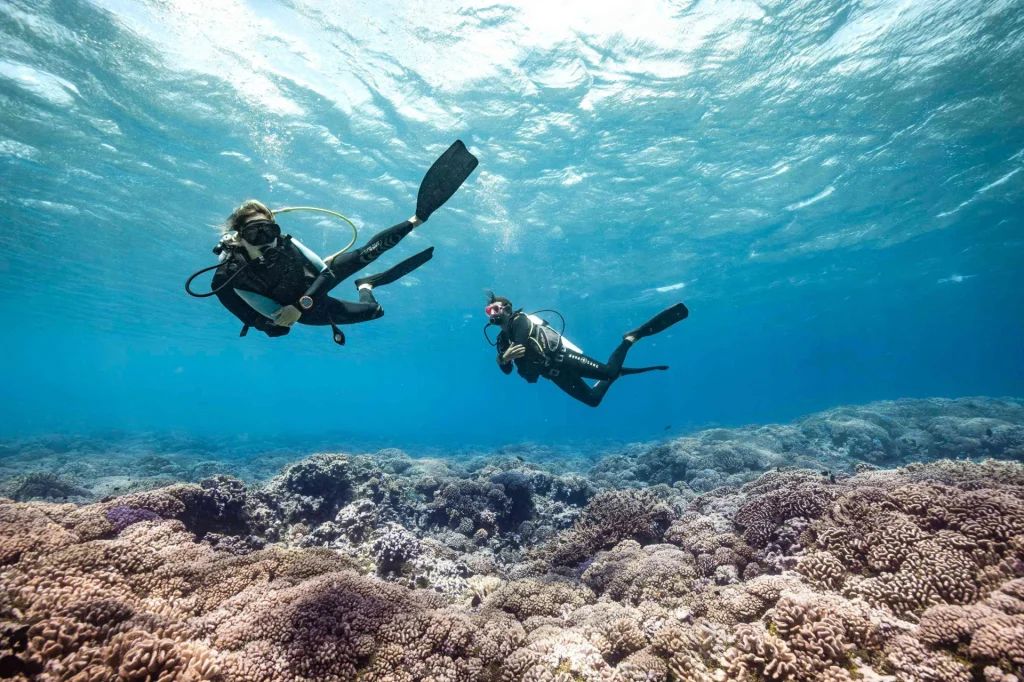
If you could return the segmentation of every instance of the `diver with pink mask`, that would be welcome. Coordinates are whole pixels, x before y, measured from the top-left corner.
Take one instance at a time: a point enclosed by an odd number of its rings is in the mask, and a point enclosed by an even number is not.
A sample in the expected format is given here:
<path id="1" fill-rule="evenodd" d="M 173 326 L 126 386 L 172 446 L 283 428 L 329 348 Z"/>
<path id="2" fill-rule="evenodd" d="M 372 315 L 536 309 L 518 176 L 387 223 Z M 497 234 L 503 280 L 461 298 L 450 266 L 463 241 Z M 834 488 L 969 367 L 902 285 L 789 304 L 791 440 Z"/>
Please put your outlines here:
<path id="1" fill-rule="evenodd" d="M 534 384 L 541 376 L 552 381 L 567 394 L 593 408 L 599 405 L 613 382 L 622 376 L 657 370 L 668 370 L 668 365 L 639 368 L 622 367 L 628 351 L 637 340 L 662 332 L 688 316 L 688 310 L 684 304 L 678 303 L 666 309 L 639 327 L 623 335 L 623 339 L 605 364 L 589 357 L 545 321 L 534 314 L 514 309 L 509 299 L 488 292 L 488 305 L 484 308 L 489 320 L 488 326 L 498 326 L 500 330 L 494 345 L 497 350 L 497 362 L 503 373 L 510 374 L 514 363 L 520 376 Z M 585 379 L 597 380 L 593 386 L 586 384 Z"/>

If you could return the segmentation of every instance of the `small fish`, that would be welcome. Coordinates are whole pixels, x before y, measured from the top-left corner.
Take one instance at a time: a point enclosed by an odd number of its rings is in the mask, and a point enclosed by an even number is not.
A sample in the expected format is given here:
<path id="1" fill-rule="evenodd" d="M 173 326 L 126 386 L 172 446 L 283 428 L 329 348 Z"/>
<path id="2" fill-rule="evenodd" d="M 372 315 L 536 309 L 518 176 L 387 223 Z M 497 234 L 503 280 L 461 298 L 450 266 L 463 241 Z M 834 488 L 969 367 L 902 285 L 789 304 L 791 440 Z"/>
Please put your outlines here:
<path id="1" fill-rule="evenodd" d="M 672 425 L 668 425 L 664 427 L 664 430 L 670 430 L 672 427 Z"/>

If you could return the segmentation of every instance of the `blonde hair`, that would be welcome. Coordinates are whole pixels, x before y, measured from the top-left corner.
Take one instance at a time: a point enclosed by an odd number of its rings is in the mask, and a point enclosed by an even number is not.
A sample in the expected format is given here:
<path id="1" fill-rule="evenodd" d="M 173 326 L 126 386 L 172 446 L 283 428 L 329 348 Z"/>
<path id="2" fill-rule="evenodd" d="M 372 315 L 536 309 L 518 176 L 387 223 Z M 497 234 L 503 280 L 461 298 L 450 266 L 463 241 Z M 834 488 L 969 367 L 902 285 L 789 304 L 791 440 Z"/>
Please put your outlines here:
<path id="1" fill-rule="evenodd" d="M 226 233 L 236 231 L 254 217 L 261 217 L 273 221 L 274 217 L 272 212 L 267 206 L 256 200 L 247 200 L 234 210 L 221 227 L 222 231 Z"/>

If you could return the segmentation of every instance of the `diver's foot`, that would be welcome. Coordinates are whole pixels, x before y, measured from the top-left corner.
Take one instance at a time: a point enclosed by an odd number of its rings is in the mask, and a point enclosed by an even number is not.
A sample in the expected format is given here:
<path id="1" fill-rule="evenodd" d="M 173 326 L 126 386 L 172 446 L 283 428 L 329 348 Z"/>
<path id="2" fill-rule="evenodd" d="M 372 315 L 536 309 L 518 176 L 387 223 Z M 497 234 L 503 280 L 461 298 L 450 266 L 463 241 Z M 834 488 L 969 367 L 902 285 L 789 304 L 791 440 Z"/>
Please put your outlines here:
<path id="1" fill-rule="evenodd" d="M 637 368 L 621 368 L 619 376 L 625 376 L 639 374 L 654 371 L 667 371 L 670 366 L 660 365 L 656 366 Z"/>
<path id="2" fill-rule="evenodd" d="M 685 319 L 688 315 L 688 310 L 683 303 L 677 303 L 661 312 L 639 327 L 624 334 L 623 338 L 635 341 L 641 338 L 654 335 L 663 331 L 675 324 Z"/>

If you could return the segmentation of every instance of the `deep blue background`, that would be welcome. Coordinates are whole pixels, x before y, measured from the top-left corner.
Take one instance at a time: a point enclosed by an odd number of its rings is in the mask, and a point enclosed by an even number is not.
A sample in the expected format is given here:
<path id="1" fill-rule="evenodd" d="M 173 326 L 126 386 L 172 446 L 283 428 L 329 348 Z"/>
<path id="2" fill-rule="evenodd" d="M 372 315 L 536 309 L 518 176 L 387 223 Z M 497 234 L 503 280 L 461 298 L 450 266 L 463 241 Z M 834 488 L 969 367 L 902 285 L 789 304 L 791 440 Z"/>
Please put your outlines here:
<path id="1" fill-rule="evenodd" d="M 412 16 L 404 4 L 346 5 L 348 23 L 300 6 L 237 2 L 217 17 L 184 3 L 111 2 L 55 2 L 47 11 L 19 1 L 0 5 L 0 285 L 6 306 L 0 333 L 0 436 L 120 428 L 208 434 L 331 433 L 407 446 L 551 440 L 643 440 L 694 426 L 780 421 L 839 404 L 902 397 L 1024 394 L 1024 76 L 1022 3 L 938 2 L 913 7 L 857 2 L 640 4 L 631 10 L 661 20 L 639 25 L 594 7 L 573 18 L 546 16 L 534 6 L 434 5 Z M 425 167 L 457 136 L 480 156 L 481 168 L 450 204 L 379 264 L 381 268 L 434 243 L 436 258 L 411 279 L 378 292 L 386 317 L 348 330 L 349 346 L 337 349 L 324 329 L 298 327 L 285 339 L 237 338 L 239 324 L 213 300 L 189 300 L 181 289 L 187 274 L 211 262 L 217 224 L 242 199 L 323 206 L 349 213 L 368 235 L 408 216 Z M 629 364 L 670 363 L 673 371 L 623 379 L 597 411 L 575 403 L 550 384 L 529 385 L 499 372 L 481 333 L 485 288 L 493 288 L 528 310 L 555 307 L 568 318 L 567 337 L 603 360 L 624 332 L 674 300 L 686 300 L 692 317 L 670 332 L 635 346 Z M 348 241 L 343 226 L 291 215 L 281 222 L 324 255 Z"/>

